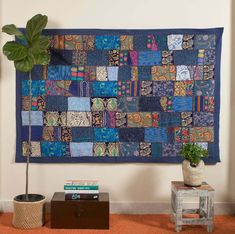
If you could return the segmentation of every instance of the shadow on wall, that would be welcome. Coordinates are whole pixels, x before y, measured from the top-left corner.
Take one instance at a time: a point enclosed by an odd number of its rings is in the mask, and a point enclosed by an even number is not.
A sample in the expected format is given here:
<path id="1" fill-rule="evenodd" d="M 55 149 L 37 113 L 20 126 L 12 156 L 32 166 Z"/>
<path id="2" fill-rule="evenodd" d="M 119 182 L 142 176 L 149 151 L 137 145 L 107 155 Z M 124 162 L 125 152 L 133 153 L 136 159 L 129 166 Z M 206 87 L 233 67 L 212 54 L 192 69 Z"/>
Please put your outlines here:
<path id="1" fill-rule="evenodd" d="M 235 84 L 235 43 L 234 45 L 235 37 L 235 1 L 231 1 L 231 38 L 231 88 L 231 94 L 230 101 L 231 99 L 230 107 L 231 105 L 230 120 L 230 142 L 229 156 L 230 160 L 229 161 L 229 167 L 228 174 L 229 172 L 228 178 L 229 176 L 228 183 L 228 194 L 229 192 L 228 198 L 230 202 L 235 202 L 235 120 L 235 94 L 234 90 Z"/>

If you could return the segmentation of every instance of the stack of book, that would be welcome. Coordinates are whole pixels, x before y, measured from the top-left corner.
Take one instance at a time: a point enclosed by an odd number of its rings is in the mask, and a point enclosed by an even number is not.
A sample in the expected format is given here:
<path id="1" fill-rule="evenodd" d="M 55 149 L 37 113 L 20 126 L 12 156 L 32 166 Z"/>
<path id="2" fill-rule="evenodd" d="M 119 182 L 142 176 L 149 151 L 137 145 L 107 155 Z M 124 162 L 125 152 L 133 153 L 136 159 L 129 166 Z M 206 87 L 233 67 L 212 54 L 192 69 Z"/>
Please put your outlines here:
<path id="1" fill-rule="evenodd" d="M 66 200 L 97 200 L 99 197 L 99 190 L 98 181 L 94 180 L 67 180 L 65 183 L 64 187 L 65 197 Z"/>

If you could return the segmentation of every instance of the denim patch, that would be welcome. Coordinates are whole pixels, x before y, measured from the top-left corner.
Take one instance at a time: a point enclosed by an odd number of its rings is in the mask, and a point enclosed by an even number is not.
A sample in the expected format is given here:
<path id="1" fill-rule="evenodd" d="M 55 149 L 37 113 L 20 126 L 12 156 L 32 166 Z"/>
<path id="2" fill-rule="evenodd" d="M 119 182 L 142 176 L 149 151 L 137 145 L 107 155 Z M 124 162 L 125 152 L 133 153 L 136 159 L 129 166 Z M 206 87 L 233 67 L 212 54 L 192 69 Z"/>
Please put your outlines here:
<path id="1" fill-rule="evenodd" d="M 47 66 L 47 79 L 50 80 L 70 80 L 71 78 L 71 66 L 55 65 L 57 66 Z"/>
<path id="2" fill-rule="evenodd" d="M 147 48 L 147 37 L 144 35 L 138 35 L 134 36 L 134 41 L 133 39 L 134 46 L 134 50 L 146 50 Z"/>
<path id="3" fill-rule="evenodd" d="M 175 129 L 178 127 L 168 127 L 167 130 L 167 142 L 172 144 L 175 143 Z"/>
<path id="4" fill-rule="evenodd" d="M 198 51 L 196 50 L 178 50 L 174 51 L 173 60 L 174 58 L 174 64 L 177 65 L 197 65 L 198 57 Z"/>
<path id="5" fill-rule="evenodd" d="M 93 154 L 93 143 L 89 142 L 76 143 L 72 142 L 70 144 L 70 149 L 71 157 L 89 156 L 92 156 Z"/>
<path id="6" fill-rule="evenodd" d="M 73 127 L 72 130 L 72 138 L 73 142 L 93 142 L 94 140 L 94 128 L 88 127 Z"/>
<path id="7" fill-rule="evenodd" d="M 161 65 L 161 52 L 159 51 L 141 51 L 139 52 L 138 65 L 141 66 L 148 66 L 157 65 Z"/>
<path id="8" fill-rule="evenodd" d="M 162 112 L 161 114 L 160 112 L 159 119 L 159 126 L 162 127 L 174 127 L 181 126 L 181 116 L 179 112 L 178 113 Z"/>
<path id="9" fill-rule="evenodd" d="M 43 79 L 44 76 L 43 71 L 44 67 L 40 65 L 35 65 L 32 70 L 31 74 L 32 74 L 31 76 L 32 80 L 39 80 Z"/>
<path id="10" fill-rule="evenodd" d="M 119 68 L 117 67 L 107 67 L 108 79 L 110 81 L 117 81 L 118 79 Z"/>
<path id="11" fill-rule="evenodd" d="M 46 96 L 46 110 L 49 111 L 67 111 L 68 109 L 68 98 L 63 96 Z"/>
<path id="12" fill-rule="evenodd" d="M 96 50 L 94 51 L 88 51 L 87 54 L 87 66 L 108 66 L 108 51 L 104 50 L 105 51 L 100 50 Z"/>
<path id="13" fill-rule="evenodd" d="M 72 52 L 74 51 L 70 50 L 65 50 L 51 49 L 51 58 L 50 65 L 71 65 L 72 63 Z"/>
<path id="14" fill-rule="evenodd" d="M 118 80 L 121 81 L 127 81 L 131 79 L 131 67 L 129 66 L 121 66 L 120 68 L 119 66 L 118 75 Z"/>
<path id="15" fill-rule="evenodd" d="M 138 79 L 141 80 L 151 80 L 152 77 L 151 72 L 151 66 L 139 66 L 138 69 Z"/>
<path id="16" fill-rule="evenodd" d="M 167 142 L 167 133 L 166 128 L 145 128 L 145 142 Z"/>
<path id="17" fill-rule="evenodd" d="M 41 141 L 42 139 L 43 127 L 41 126 L 31 126 L 31 140 L 34 141 Z M 22 138 L 24 141 L 28 141 L 29 139 L 29 127 L 27 126 L 22 126 L 22 130 L 21 128 L 22 134 Z"/>
<path id="18" fill-rule="evenodd" d="M 119 128 L 119 138 L 120 142 L 137 142 L 144 141 L 144 128 Z"/>
<path id="19" fill-rule="evenodd" d="M 42 111 L 31 111 L 31 125 L 38 126 L 43 126 L 43 116 Z M 22 111 L 21 114 L 22 120 L 22 124 L 23 126 L 28 125 L 29 125 L 29 111 Z"/>
<path id="20" fill-rule="evenodd" d="M 160 97 L 140 97 L 139 102 L 139 111 L 163 111 L 160 101 Z"/>
<path id="21" fill-rule="evenodd" d="M 68 110 L 71 111 L 90 111 L 91 109 L 90 102 L 90 98 L 88 97 L 68 97 Z"/>
<path id="22" fill-rule="evenodd" d="M 162 155 L 162 143 L 151 143 L 151 156 L 156 157 L 161 157 Z"/>
<path id="23" fill-rule="evenodd" d="M 172 100 L 172 111 L 175 112 L 183 112 L 192 111 L 192 97 L 173 97 Z"/>

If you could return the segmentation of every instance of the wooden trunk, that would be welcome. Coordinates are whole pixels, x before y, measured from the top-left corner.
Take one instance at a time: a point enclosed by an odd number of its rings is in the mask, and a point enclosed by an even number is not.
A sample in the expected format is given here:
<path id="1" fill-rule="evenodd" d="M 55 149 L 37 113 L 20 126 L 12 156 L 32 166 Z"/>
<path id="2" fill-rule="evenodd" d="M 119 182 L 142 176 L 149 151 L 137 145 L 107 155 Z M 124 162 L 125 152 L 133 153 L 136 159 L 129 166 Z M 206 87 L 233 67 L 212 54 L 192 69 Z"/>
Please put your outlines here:
<path id="1" fill-rule="evenodd" d="M 51 201 L 51 228 L 76 229 L 109 229 L 109 197 L 108 193 L 99 193 L 99 200 L 65 200 L 65 194 L 62 192 L 56 192 L 53 197 Z"/>

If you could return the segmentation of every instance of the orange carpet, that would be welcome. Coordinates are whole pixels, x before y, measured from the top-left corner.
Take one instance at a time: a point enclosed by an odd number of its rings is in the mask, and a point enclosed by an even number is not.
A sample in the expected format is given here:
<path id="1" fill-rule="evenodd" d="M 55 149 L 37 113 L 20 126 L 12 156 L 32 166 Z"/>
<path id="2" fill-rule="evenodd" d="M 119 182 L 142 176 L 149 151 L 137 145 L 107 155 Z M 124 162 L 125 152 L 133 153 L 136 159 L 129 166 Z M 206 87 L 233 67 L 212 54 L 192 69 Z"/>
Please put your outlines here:
<path id="1" fill-rule="evenodd" d="M 163 234 L 174 233 L 174 225 L 170 221 L 170 215 L 110 215 L 110 230 L 81 230 L 59 229 L 50 229 L 50 222 L 48 218 L 47 223 L 41 228 L 30 230 L 24 230 L 14 229 L 11 224 L 12 214 L 8 213 L 3 213 L 5 214 L 0 214 L 0 234 L 64 234 Z M 212 233 L 226 234 L 235 233 L 235 216 L 215 216 L 215 231 Z M 207 233 L 205 226 L 183 226 L 183 229 L 181 233 L 198 234 L 203 233 Z"/>

